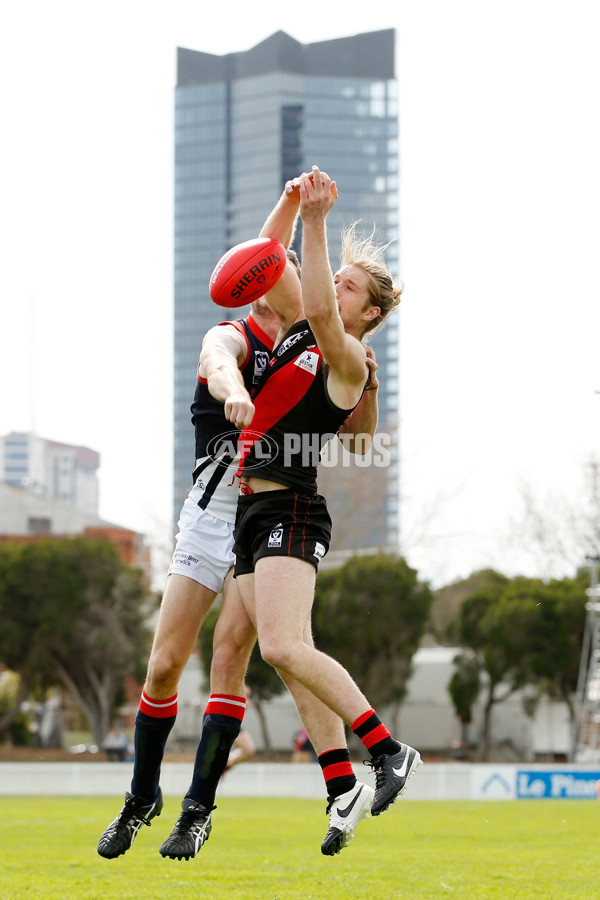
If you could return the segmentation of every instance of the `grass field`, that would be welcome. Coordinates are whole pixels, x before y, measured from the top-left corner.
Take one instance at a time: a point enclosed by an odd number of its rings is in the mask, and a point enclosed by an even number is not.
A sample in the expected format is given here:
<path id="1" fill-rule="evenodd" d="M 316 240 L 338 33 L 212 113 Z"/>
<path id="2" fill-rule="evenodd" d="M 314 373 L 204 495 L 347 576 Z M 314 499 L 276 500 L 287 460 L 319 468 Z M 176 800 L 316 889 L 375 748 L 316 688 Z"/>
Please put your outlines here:
<path id="1" fill-rule="evenodd" d="M 322 801 L 285 799 L 220 799 L 211 836 L 197 858 L 189 861 L 164 860 L 157 851 L 179 813 L 179 800 L 167 797 L 162 816 L 140 832 L 130 852 L 116 860 L 104 860 L 95 853 L 99 835 L 121 807 L 121 798 L 0 797 L 0 900 L 140 900 L 151 897 L 160 900 L 358 900 L 406 900 L 448 897 L 475 900 L 483 898 L 579 900 L 600 897 L 600 867 L 598 855 L 600 804 L 593 801 L 423 802 L 400 800 L 386 815 L 362 822 L 351 845 L 336 857 L 322 857 L 319 846 L 328 824 Z"/>

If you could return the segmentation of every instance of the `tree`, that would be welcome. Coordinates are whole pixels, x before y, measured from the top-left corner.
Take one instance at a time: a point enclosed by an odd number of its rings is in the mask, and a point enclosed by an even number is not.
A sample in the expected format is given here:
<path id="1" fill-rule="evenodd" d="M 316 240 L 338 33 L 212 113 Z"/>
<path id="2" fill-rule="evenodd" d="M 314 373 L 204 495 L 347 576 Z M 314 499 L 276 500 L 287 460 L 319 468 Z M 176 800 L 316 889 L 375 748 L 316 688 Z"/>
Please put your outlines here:
<path id="1" fill-rule="evenodd" d="M 480 666 L 476 658 L 470 654 L 464 653 L 457 656 L 454 661 L 455 670 L 448 684 L 448 690 L 456 713 L 461 723 L 461 743 L 464 748 L 468 748 L 468 727 L 472 721 L 472 711 L 480 691 Z"/>
<path id="2" fill-rule="evenodd" d="M 316 646 L 336 659 L 346 668 L 375 707 L 393 703 L 399 705 L 406 693 L 406 686 L 412 670 L 411 661 L 424 633 L 433 597 L 428 586 L 418 581 L 417 574 L 401 557 L 381 554 L 354 557 L 338 570 L 322 571 L 318 576 L 313 622 Z"/>
<path id="3" fill-rule="evenodd" d="M 22 710 L 22 703 L 26 698 L 21 689 L 21 680 L 16 673 L 4 668 L 0 664 L 0 744 L 7 738 L 12 746 L 23 746 L 31 743 L 32 735 L 30 727 L 32 718 L 30 712 Z"/>
<path id="4" fill-rule="evenodd" d="M 540 573 L 545 577 L 561 577 L 567 572 L 576 571 L 586 557 L 600 557 L 600 458 L 593 456 L 580 468 L 579 483 L 566 492 L 555 489 L 545 492 L 538 486 L 525 482 L 520 486 L 521 510 L 511 523 L 509 542 L 517 559 L 521 558 L 524 563 L 534 564 L 536 574 Z"/>
<path id="5" fill-rule="evenodd" d="M 504 629 L 515 653 L 520 657 L 520 668 L 526 681 L 537 686 L 539 692 L 566 702 L 572 722 L 575 714 L 572 697 L 576 689 L 584 628 L 587 579 L 583 573 L 576 577 L 548 581 L 521 577 L 513 579 L 505 589 L 493 614 L 493 619 L 497 622 L 503 619 L 511 626 Z"/>
<path id="6" fill-rule="evenodd" d="M 507 581 L 506 577 L 490 569 L 476 571 L 464 579 L 458 580 L 435 591 L 431 610 L 429 626 L 436 643 L 455 645 L 460 642 L 459 633 L 459 618 L 461 606 L 466 597 L 479 593 L 486 593 L 488 587 L 493 588 L 499 584 L 504 585 Z"/>
<path id="7" fill-rule="evenodd" d="M 459 617 L 459 638 L 462 645 L 471 649 L 481 672 L 485 672 L 487 676 L 485 692 L 483 724 L 480 737 L 479 754 L 484 759 L 488 758 L 492 710 L 495 704 L 501 702 L 517 688 L 516 682 L 506 685 L 506 681 L 513 666 L 513 658 L 507 659 L 504 651 L 506 644 L 500 633 L 501 627 L 500 623 L 494 631 L 491 622 L 491 614 L 509 580 L 498 573 L 491 573 L 479 591 L 465 598 L 460 608 Z M 497 693 L 504 682 L 505 686 L 502 694 Z"/>
<path id="8" fill-rule="evenodd" d="M 257 645 L 254 646 L 246 674 L 245 682 L 252 692 L 252 702 L 259 718 L 264 745 L 267 751 L 271 750 L 271 743 L 264 706 L 265 702 L 282 693 L 286 687 L 274 668 L 263 661 Z M 209 684 L 213 650 L 213 638 L 220 610 L 220 605 L 213 605 L 205 619 L 198 639 L 202 668 L 206 679 Z"/>
<path id="9" fill-rule="evenodd" d="M 7 666 L 19 674 L 24 692 L 60 685 L 65 688 L 84 713 L 96 743 L 100 744 L 109 730 L 113 716 L 123 698 L 125 679 L 129 673 L 141 679 L 150 636 L 145 623 L 145 608 L 149 593 L 141 572 L 123 564 L 114 545 L 105 540 L 76 537 L 64 540 L 49 539 L 27 544 L 11 544 L 0 547 L 0 615 L 3 625 L 0 635 L 0 657 Z"/>
<path id="10" fill-rule="evenodd" d="M 459 633 L 461 643 L 472 650 L 481 672 L 486 674 L 483 720 L 479 751 L 482 758 L 487 759 L 493 707 L 504 700 L 517 689 L 530 685 L 567 703 L 572 718 L 573 712 L 571 696 L 576 686 L 581 645 L 585 620 L 585 577 L 549 581 L 520 577 L 510 580 L 497 574 L 496 580 L 489 580 L 485 589 L 471 595 L 464 600 L 459 613 Z"/>

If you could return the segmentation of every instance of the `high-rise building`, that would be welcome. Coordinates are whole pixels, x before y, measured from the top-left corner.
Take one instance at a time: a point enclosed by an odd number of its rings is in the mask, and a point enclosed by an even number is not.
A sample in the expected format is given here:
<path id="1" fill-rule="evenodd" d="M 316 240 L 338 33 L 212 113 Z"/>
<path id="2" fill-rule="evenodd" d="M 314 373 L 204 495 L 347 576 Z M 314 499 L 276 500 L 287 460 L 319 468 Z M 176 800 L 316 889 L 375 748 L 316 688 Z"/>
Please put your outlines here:
<path id="1" fill-rule="evenodd" d="M 34 434 L 21 432 L 14 432 L 0 438 L 0 479 L 14 486 L 27 488 L 31 493 L 63 501 L 81 511 L 93 516 L 98 516 L 99 492 L 97 471 L 100 464 L 100 454 L 86 447 L 67 444 L 46 439 Z"/>
<path id="2" fill-rule="evenodd" d="M 189 487 L 194 460 L 190 412 L 198 356 L 204 331 L 219 321 L 241 314 L 217 308 L 208 297 L 208 282 L 215 263 L 229 247 L 257 235 L 287 180 L 316 163 L 338 183 L 339 199 L 328 217 L 329 250 L 334 271 L 339 262 L 341 226 L 359 220 L 366 235 L 376 226 L 378 241 L 391 243 L 385 255 L 390 269 L 398 275 L 399 194 L 398 97 L 395 76 L 395 33 L 393 29 L 304 45 L 280 31 L 250 50 L 220 56 L 178 47 L 175 128 L 174 497 L 175 521 Z M 398 320 L 394 316 L 386 328 L 371 339 L 380 368 L 380 431 L 389 435 L 386 464 L 337 472 L 326 492 L 336 527 L 338 518 L 347 524 L 360 501 L 361 488 L 373 514 L 354 518 L 354 528 L 338 531 L 337 547 L 398 547 Z"/>

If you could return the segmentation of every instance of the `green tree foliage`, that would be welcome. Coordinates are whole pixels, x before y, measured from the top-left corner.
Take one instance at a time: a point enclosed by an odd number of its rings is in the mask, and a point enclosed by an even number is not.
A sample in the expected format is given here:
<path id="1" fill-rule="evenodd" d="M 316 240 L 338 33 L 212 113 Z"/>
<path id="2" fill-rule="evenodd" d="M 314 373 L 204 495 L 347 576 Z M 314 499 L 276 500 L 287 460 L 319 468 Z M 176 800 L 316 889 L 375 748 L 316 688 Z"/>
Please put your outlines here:
<path id="1" fill-rule="evenodd" d="M 489 587 L 493 587 L 499 581 L 504 584 L 508 579 L 491 569 L 477 570 L 466 578 L 458 580 L 435 591 L 430 617 L 429 628 L 435 640 L 439 643 L 455 647 L 460 642 L 459 633 L 459 619 L 460 609 L 465 598 L 477 593 L 486 593 Z"/>
<path id="2" fill-rule="evenodd" d="M 477 593 L 472 594 L 463 600 L 459 615 L 459 638 L 462 645 L 470 648 L 474 653 L 481 672 L 485 672 L 487 678 L 482 681 L 485 690 L 483 722 L 479 745 L 479 753 L 482 759 L 488 759 L 492 714 L 493 707 L 504 700 L 524 683 L 520 666 L 520 655 L 511 644 L 506 628 L 511 632 L 511 623 L 494 615 L 503 592 L 510 580 L 498 573 L 490 573 L 490 577 Z"/>
<path id="3" fill-rule="evenodd" d="M 405 696 L 407 682 L 411 673 L 411 660 L 420 643 L 428 620 L 432 599 L 431 591 L 426 584 L 419 583 L 416 572 L 400 556 L 380 555 L 353 557 L 340 569 L 321 572 L 318 577 L 313 620 L 315 643 L 318 648 L 334 657 L 346 668 L 375 707 L 400 702 Z"/>
<path id="4" fill-rule="evenodd" d="M 21 706 L 26 697 L 21 688 L 21 680 L 17 673 L 4 668 L 0 664 L 0 743 L 7 739 L 12 746 L 24 746 L 30 743 L 33 736 L 31 728 L 32 717 L 30 711 L 24 711 Z"/>
<path id="5" fill-rule="evenodd" d="M 480 666 L 476 658 L 472 655 L 466 653 L 457 655 L 454 661 L 455 670 L 448 684 L 448 690 L 456 713 L 461 723 L 462 730 L 461 739 L 464 747 L 468 747 L 468 727 L 472 720 L 472 711 L 480 691 Z"/>
<path id="6" fill-rule="evenodd" d="M 496 573 L 484 587 L 464 600 L 460 609 L 458 630 L 461 644 L 471 649 L 485 679 L 484 714 L 479 752 L 482 758 L 487 759 L 493 707 L 504 700 L 517 689 L 527 685 L 535 685 L 539 691 L 544 691 L 567 702 L 572 713 L 570 696 L 576 686 L 579 660 L 585 619 L 585 580 L 581 578 L 546 581 L 521 577 L 510 580 Z"/>
<path id="7" fill-rule="evenodd" d="M 0 657 L 6 666 L 20 675 L 22 688 L 28 691 L 59 685 L 67 689 L 84 714 L 96 742 L 100 744 L 108 731 L 115 712 L 123 697 L 125 678 L 129 673 L 141 679 L 147 653 L 149 636 L 145 623 L 145 603 L 149 595 L 141 572 L 123 564 L 114 545 L 105 540 L 77 537 L 65 540 L 49 539 L 29 544 L 12 544 L 0 546 Z"/>
<path id="8" fill-rule="evenodd" d="M 537 686 L 539 690 L 566 703 L 572 719 L 574 713 L 572 697 L 576 689 L 585 621 L 585 608 L 587 580 L 584 574 L 576 577 L 548 581 L 521 577 L 513 579 L 502 594 L 496 607 L 490 615 L 490 622 L 505 621 L 508 625 L 502 631 L 512 648 L 513 654 L 519 658 L 519 668 L 525 681 Z"/>

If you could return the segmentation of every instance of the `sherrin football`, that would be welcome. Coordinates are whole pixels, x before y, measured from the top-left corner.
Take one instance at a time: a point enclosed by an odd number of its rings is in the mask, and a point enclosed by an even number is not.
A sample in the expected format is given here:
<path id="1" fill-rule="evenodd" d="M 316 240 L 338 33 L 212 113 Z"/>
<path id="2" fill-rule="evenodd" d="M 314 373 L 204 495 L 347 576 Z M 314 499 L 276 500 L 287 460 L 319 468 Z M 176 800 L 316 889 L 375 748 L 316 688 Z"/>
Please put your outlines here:
<path id="1" fill-rule="evenodd" d="M 269 238 L 257 238 L 236 245 L 225 253 L 214 268 L 209 284 L 210 298 L 219 306 L 231 308 L 243 306 L 250 303 L 266 294 L 276 283 L 283 273 L 286 263 L 286 249 L 280 241 Z"/>

